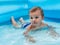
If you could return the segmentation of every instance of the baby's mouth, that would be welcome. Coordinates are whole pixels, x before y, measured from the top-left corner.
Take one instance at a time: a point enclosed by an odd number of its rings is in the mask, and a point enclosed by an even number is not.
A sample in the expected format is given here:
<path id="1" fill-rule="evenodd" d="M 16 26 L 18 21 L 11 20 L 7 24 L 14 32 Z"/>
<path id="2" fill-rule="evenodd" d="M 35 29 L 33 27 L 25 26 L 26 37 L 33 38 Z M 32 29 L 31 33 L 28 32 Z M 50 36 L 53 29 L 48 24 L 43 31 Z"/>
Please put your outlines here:
<path id="1" fill-rule="evenodd" d="M 35 22 L 33 22 L 33 24 L 38 24 Z"/>

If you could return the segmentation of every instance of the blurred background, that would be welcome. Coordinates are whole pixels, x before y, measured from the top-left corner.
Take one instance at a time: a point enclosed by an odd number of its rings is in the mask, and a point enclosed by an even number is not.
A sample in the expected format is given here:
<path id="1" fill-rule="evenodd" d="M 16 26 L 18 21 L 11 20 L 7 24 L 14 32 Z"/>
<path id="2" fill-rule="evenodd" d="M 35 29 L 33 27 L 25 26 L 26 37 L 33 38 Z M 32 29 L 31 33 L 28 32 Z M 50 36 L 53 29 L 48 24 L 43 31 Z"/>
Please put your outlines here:
<path id="1" fill-rule="evenodd" d="M 41 7 L 43 10 L 44 11 L 44 15 L 46 20 L 50 19 L 57 22 L 60 22 L 59 20 L 60 20 L 60 0 L 0 0 L 0 24 L 2 24 L 10 21 L 11 16 L 14 16 L 15 19 L 19 19 L 20 17 L 24 17 L 29 15 L 29 11 L 32 7 L 37 6 Z M 29 17 L 26 17 L 25 19 Z M 46 18 L 47 18 L 47 19 Z"/>

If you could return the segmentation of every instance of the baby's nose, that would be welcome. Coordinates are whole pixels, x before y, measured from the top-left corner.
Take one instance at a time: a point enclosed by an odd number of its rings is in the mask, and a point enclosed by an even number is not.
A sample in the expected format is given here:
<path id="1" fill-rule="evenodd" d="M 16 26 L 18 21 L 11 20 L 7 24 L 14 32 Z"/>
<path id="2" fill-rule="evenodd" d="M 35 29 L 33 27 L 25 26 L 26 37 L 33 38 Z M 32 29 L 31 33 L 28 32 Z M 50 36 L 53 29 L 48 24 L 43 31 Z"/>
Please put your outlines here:
<path id="1" fill-rule="evenodd" d="M 33 21 L 36 21 L 34 18 Z"/>

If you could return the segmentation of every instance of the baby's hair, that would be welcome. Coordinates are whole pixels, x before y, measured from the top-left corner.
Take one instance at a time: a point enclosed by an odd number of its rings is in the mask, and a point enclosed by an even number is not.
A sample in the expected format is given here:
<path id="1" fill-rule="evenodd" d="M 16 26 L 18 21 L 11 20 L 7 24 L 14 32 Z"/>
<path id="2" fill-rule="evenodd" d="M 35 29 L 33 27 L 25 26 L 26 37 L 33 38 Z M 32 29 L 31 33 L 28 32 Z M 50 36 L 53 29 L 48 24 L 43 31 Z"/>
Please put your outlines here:
<path id="1" fill-rule="evenodd" d="M 37 11 L 35 10 L 40 10 L 41 12 L 42 18 L 44 16 L 43 9 L 42 11 L 41 7 L 33 7 L 30 11 L 30 13 Z"/>

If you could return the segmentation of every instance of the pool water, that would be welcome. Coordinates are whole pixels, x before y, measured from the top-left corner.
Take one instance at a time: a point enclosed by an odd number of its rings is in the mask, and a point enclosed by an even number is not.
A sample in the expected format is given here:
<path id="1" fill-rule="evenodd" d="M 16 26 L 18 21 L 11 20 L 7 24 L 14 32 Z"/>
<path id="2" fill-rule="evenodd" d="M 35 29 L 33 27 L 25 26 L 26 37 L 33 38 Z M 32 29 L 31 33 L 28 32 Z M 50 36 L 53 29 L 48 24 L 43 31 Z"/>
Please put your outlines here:
<path id="1" fill-rule="evenodd" d="M 34 33 L 31 34 L 34 38 L 36 41 L 35 43 L 30 42 L 27 40 L 26 39 L 23 34 L 23 33 L 26 29 L 19 28 L 19 29 L 14 28 L 12 24 L 8 24 L 10 25 L 4 25 L 0 26 L 0 45 L 60 45 L 60 38 L 59 37 L 55 38 L 54 38 L 50 35 L 48 34 L 50 33 L 45 33 L 49 30 L 44 30 L 38 31 Z M 59 27 L 60 23 L 52 22 L 46 21 L 42 21 L 44 22 L 51 26 L 55 27 L 55 29 L 54 30 L 58 33 L 60 34 L 60 25 Z M 29 20 L 26 20 L 26 22 L 29 22 Z M 19 23 L 19 22 L 18 21 L 18 23 Z"/>

